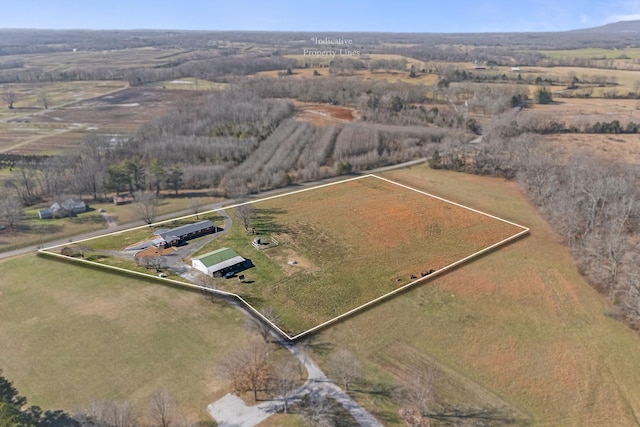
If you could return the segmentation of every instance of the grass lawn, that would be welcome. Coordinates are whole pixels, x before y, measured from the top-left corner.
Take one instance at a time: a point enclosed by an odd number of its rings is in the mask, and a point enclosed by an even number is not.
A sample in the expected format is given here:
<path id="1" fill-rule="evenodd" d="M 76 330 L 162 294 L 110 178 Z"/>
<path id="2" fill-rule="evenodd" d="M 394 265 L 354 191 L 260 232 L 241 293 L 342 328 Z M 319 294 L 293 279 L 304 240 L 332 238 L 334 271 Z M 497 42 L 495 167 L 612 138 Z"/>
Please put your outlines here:
<path id="1" fill-rule="evenodd" d="M 244 272 L 249 283 L 240 285 L 235 281 L 218 279 L 219 287 L 242 296 L 259 310 L 271 306 L 281 319 L 281 328 L 290 334 L 296 335 L 406 285 L 430 270 L 435 271 L 522 231 L 520 227 L 506 223 L 373 177 L 359 179 L 253 204 L 257 212 L 252 224 L 265 242 L 275 237 L 280 245 L 259 252 L 250 244 L 254 236 L 249 236 L 237 220 L 231 233 L 203 248 L 200 254 L 228 245 L 244 257 L 252 259 L 256 267 Z"/>
<path id="2" fill-rule="evenodd" d="M 423 368 L 435 364 L 445 370 L 443 384 L 460 384 L 455 388 L 442 386 L 441 393 L 450 404 L 504 403 L 522 419 L 535 425 L 636 426 L 640 410 L 640 337 L 625 326 L 607 316 L 613 307 L 588 285 L 578 273 L 568 250 L 515 184 L 501 180 L 444 171 L 437 171 L 421 166 L 385 173 L 385 177 L 494 213 L 506 219 L 520 221 L 531 227 L 531 235 L 501 249 L 324 331 L 309 340 L 308 345 L 325 368 L 330 355 L 325 349 L 346 348 L 356 354 L 363 365 L 367 383 L 351 394 L 388 425 L 404 425 L 398 415 L 398 403 L 391 393 L 380 393 L 375 390 L 393 390 L 407 375 L 403 362 Z"/>
<path id="3" fill-rule="evenodd" d="M 146 281 L 35 255 L 29 255 L 0 262 L 0 360 L 3 373 L 31 403 L 48 409 L 59 408 L 71 411 L 96 399 L 129 400 L 141 408 L 145 408 L 149 397 L 155 390 L 166 387 L 179 402 L 182 410 L 195 420 L 208 418 L 205 406 L 228 392 L 228 388 L 217 369 L 220 360 L 237 342 L 248 338 L 249 334 L 243 329 L 244 317 L 240 312 L 224 303 L 210 303 L 201 294 L 165 286 L 153 281 Z"/>
<path id="4" fill-rule="evenodd" d="M 95 208 L 92 207 L 90 211 L 83 213 L 71 218 L 59 218 L 42 220 L 38 218 L 38 208 L 30 208 L 25 210 L 25 219 L 18 226 L 15 231 L 3 232 L 0 236 L 0 252 L 8 251 L 22 247 L 33 245 L 39 245 L 54 240 L 102 229 L 106 226 L 104 220 Z"/>
<path id="5" fill-rule="evenodd" d="M 0 252 L 7 251 L 27 246 L 45 244 L 49 242 L 107 228 L 103 217 L 97 212 L 102 208 L 118 224 L 123 224 L 140 221 L 140 214 L 135 204 L 115 206 L 111 203 L 90 203 L 89 211 L 70 218 L 61 218 L 42 220 L 38 218 L 38 210 L 46 205 L 25 209 L 25 217 L 17 231 L 0 233 Z M 183 190 L 177 198 L 172 194 L 164 194 L 156 211 L 157 216 L 188 210 L 188 214 L 193 214 L 196 205 L 201 212 L 203 206 L 214 204 L 224 199 L 208 195 L 208 191 L 196 190 Z M 122 249 L 126 246 L 143 240 L 149 236 L 148 230 L 144 229 L 136 234 L 128 234 L 122 238 L 118 237 L 107 237 L 102 240 L 91 241 L 97 249 Z M 217 215 L 201 216 L 204 219 L 220 220 Z"/>

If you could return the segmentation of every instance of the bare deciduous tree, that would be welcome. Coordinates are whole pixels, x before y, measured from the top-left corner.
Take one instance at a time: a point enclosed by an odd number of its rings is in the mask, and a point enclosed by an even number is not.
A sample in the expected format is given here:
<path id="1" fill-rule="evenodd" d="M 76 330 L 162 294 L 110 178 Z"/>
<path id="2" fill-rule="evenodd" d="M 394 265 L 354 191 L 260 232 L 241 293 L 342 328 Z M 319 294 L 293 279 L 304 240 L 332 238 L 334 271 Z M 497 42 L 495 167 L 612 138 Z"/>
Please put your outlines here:
<path id="1" fill-rule="evenodd" d="M 271 381 L 273 388 L 279 397 L 282 398 L 284 405 L 284 414 L 288 413 L 289 400 L 291 393 L 296 387 L 297 383 L 299 368 L 298 364 L 293 361 L 287 361 L 276 364 L 273 370 Z"/>
<path id="2" fill-rule="evenodd" d="M 331 414 L 332 410 L 331 405 L 327 397 L 316 391 L 303 396 L 301 404 L 301 411 L 306 422 L 315 427 L 328 427 L 332 425 Z"/>
<path id="3" fill-rule="evenodd" d="M 159 204 L 159 200 L 154 192 L 149 192 L 137 191 L 134 197 L 136 202 L 135 206 L 140 216 L 147 224 L 151 224 L 154 220 L 156 215 L 156 211 Z"/>
<path id="4" fill-rule="evenodd" d="M 3 95 L 3 99 L 8 105 L 9 110 L 14 108 L 14 104 L 17 98 L 17 97 L 16 93 L 12 90 L 6 87 L 5 86 Z"/>
<path id="5" fill-rule="evenodd" d="M 177 418 L 177 406 L 171 394 L 165 389 L 161 389 L 152 394 L 149 400 L 149 417 L 153 422 L 153 426 L 168 427 L 174 425 Z"/>
<path id="6" fill-rule="evenodd" d="M 128 401 L 119 402 L 103 400 L 94 400 L 85 407 L 78 411 L 74 418 L 79 421 L 81 426 L 85 427 L 137 427 L 139 424 L 139 414 L 136 408 Z"/>
<path id="7" fill-rule="evenodd" d="M 196 217 L 196 219 L 199 219 L 199 214 L 201 210 L 202 206 L 202 205 L 199 200 L 193 198 L 189 198 L 188 207 L 189 211 L 190 209 Z"/>
<path id="8" fill-rule="evenodd" d="M 48 109 L 49 103 L 49 97 L 47 93 L 45 92 L 40 92 L 38 95 L 38 99 L 43 105 L 44 109 Z"/>
<path id="9" fill-rule="evenodd" d="M 246 231 L 248 231 L 250 225 L 253 218 L 255 214 L 255 210 L 252 204 L 244 204 L 236 208 L 236 215 L 241 221 Z"/>
<path id="10" fill-rule="evenodd" d="M 13 229 L 17 224 L 24 214 L 23 205 L 19 199 L 15 198 L 4 198 L 0 200 L 0 219 L 4 221 L 6 225 L 9 229 Z"/>
<path id="11" fill-rule="evenodd" d="M 345 390 L 349 390 L 349 385 L 360 377 L 361 373 L 360 363 L 353 353 L 345 349 L 340 349 L 331 356 L 330 363 L 330 370 L 331 376 L 345 388 Z"/>
<path id="12" fill-rule="evenodd" d="M 146 267 L 155 269 L 156 272 L 160 272 L 167 267 L 167 263 L 165 258 L 160 255 L 155 256 L 148 256 L 137 259 L 139 264 Z"/>
<path id="13" fill-rule="evenodd" d="M 271 371 L 269 360 L 269 346 L 262 341 L 252 340 L 228 354 L 221 364 L 221 369 L 224 376 L 231 381 L 235 390 L 241 392 L 252 391 L 254 399 L 257 402 L 257 395 L 258 391 L 268 388 Z"/>

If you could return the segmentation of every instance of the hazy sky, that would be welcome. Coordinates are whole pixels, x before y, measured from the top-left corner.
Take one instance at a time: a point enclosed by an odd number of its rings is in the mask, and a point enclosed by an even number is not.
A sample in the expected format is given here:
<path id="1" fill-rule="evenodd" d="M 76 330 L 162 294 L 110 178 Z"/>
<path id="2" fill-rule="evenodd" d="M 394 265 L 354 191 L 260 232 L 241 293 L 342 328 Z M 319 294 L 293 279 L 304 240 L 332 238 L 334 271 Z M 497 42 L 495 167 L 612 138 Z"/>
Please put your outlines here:
<path id="1" fill-rule="evenodd" d="M 418 32 L 558 31 L 590 27 L 621 20 L 640 19 L 640 0 L 498 0 L 494 1 L 462 0 L 383 1 L 377 0 L 287 0 L 172 0 L 5 0 L 0 8 L 0 28 L 42 28 L 61 29 L 76 28 L 99 29 L 183 29 L 206 30 L 273 30 Z"/>

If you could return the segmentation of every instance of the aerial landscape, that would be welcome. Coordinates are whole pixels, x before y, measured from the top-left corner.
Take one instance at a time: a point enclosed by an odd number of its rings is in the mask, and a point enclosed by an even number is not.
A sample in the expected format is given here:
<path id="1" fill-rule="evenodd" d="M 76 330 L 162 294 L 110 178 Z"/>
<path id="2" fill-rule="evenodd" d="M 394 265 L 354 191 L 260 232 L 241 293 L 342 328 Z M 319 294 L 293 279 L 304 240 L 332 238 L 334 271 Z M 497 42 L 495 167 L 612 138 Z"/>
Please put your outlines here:
<path id="1" fill-rule="evenodd" d="M 501 1 L 447 7 L 409 2 L 401 8 L 375 1 L 365 7 L 328 1 L 321 6 L 191 0 L 178 5 L 166 1 L 75 5 L 31 0 L 5 7 L 0 26 L 0 427 L 259 426 L 640 426 L 640 5 L 635 2 L 539 2 L 523 6 Z"/>

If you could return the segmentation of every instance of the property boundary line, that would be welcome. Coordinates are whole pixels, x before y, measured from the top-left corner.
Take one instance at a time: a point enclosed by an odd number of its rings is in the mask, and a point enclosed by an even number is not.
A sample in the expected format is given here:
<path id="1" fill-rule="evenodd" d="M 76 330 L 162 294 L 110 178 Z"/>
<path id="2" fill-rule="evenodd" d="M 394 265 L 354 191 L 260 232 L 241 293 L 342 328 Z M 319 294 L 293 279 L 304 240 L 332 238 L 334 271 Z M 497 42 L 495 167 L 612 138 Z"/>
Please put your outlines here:
<path id="1" fill-rule="evenodd" d="M 362 311 L 422 283 L 441 275 L 471 260 L 530 233 L 530 228 L 521 225 L 487 213 L 400 183 L 372 174 L 367 174 L 359 176 L 286 193 L 230 205 L 203 212 L 196 215 L 203 215 L 241 206 L 279 198 L 366 178 L 375 178 L 465 209 L 514 226 L 523 229 L 517 233 L 450 264 L 426 276 L 422 277 L 339 315 L 301 333 L 291 336 L 267 318 L 238 294 L 167 278 L 162 278 L 149 274 L 123 268 L 67 256 L 50 251 L 68 244 L 66 243 L 52 246 L 37 250 L 40 253 L 70 261 L 84 263 L 95 267 L 111 269 L 118 272 L 142 277 L 215 294 L 224 297 L 235 299 L 246 309 L 255 316 L 267 324 L 280 335 L 290 341 L 294 341 L 309 335 Z M 68 243 L 73 244 L 150 227 L 174 221 L 195 217 L 196 213 L 154 223 L 106 234 L 101 236 L 88 238 Z"/>

